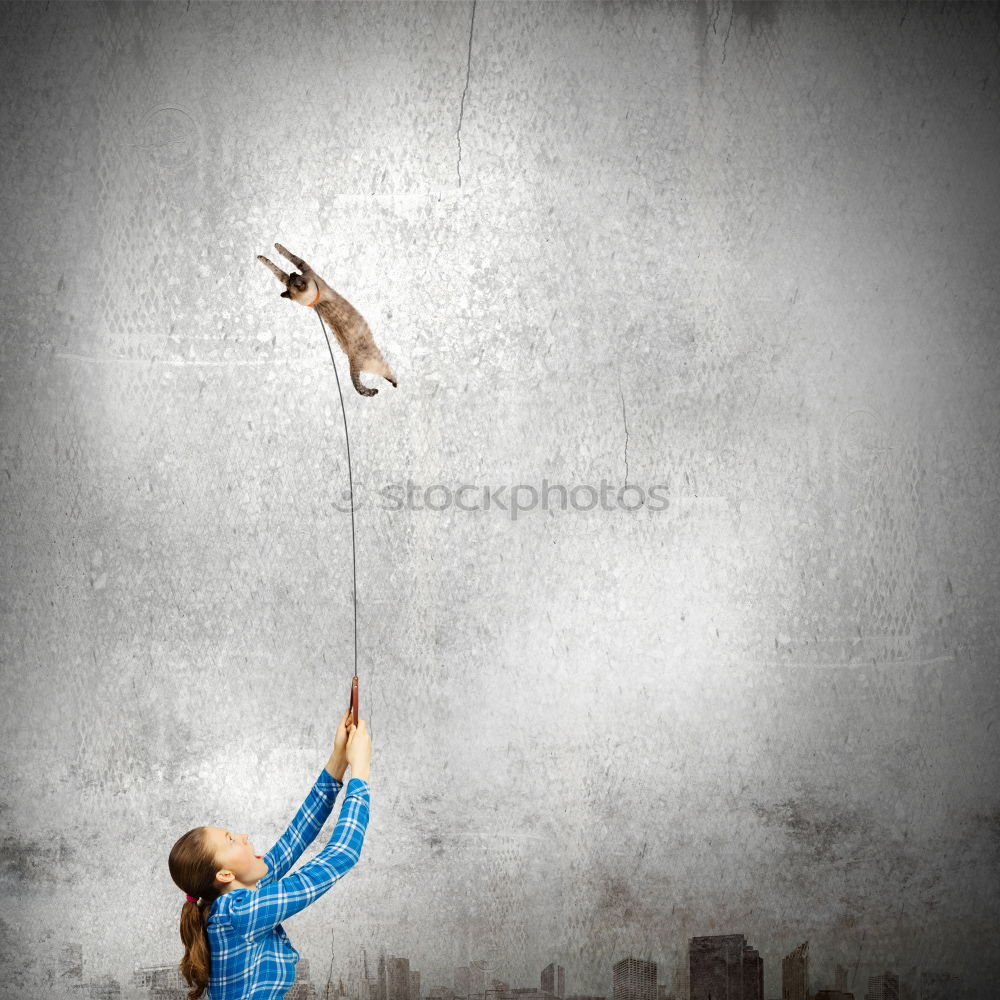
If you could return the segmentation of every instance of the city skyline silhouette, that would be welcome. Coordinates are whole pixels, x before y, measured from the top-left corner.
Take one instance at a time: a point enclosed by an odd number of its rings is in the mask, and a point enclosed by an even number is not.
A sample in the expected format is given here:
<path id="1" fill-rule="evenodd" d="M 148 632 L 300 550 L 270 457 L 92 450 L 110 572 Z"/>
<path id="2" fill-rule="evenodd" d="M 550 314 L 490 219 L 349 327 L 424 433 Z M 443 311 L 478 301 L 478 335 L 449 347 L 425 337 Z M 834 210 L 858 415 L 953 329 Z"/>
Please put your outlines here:
<path id="1" fill-rule="evenodd" d="M 369 957 L 366 950 L 350 964 L 357 975 L 334 969 L 332 961 L 325 976 L 314 973 L 311 960 L 300 956 L 288 1000 L 979 1000 L 987 1000 L 987 993 L 975 994 L 955 971 L 930 968 L 884 971 L 861 976 L 858 969 L 837 965 L 829 983 L 811 978 L 809 941 L 803 941 L 781 959 L 780 990 L 773 995 L 764 991 L 764 961 L 742 934 L 692 936 L 685 955 L 669 966 L 632 955 L 621 958 L 611 967 L 610 988 L 604 993 L 580 993 L 566 990 L 566 968 L 554 960 L 539 971 L 538 986 L 515 986 L 502 978 L 502 968 L 482 959 L 471 959 L 468 964 L 455 968 L 451 985 L 427 985 L 408 957 L 380 954 Z M 156 1000 L 185 1000 L 188 989 L 175 962 L 136 967 L 128 983 L 122 984 L 106 973 L 85 980 L 81 947 L 68 945 L 47 984 L 90 1000 L 134 1000 L 147 996 Z"/>

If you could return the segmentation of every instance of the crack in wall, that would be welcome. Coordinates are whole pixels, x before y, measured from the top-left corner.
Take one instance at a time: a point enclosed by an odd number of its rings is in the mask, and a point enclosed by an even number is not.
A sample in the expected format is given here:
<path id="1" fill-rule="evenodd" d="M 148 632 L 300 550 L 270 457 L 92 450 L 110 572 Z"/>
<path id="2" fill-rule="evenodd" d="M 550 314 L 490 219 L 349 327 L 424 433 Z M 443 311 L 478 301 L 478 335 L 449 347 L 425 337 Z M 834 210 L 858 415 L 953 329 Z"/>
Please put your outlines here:
<path id="1" fill-rule="evenodd" d="M 727 44 L 734 17 L 735 9 L 735 5 L 731 6 L 730 18 L 727 27 L 724 39 L 722 63 L 725 64 Z"/>
<path id="2" fill-rule="evenodd" d="M 464 107 L 471 71 L 471 58 L 476 4 L 476 0 L 473 0 L 468 46 L 467 61 L 467 72 L 465 84 L 462 94 L 460 108 L 460 114 L 457 132 L 458 153 L 457 164 L 458 184 L 461 188 L 461 158 L 462 154 L 461 143 L 461 132 L 464 115 Z"/>
<path id="3" fill-rule="evenodd" d="M 622 405 L 622 412 L 625 435 L 624 457 L 625 471 L 624 486 L 628 487 L 628 464 L 627 453 L 629 436 L 624 398 L 619 375 L 619 389 Z"/>
<path id="4" fill-rule="evenodd" d="M 706 21 L 706 26 L 704 36 L 703 43 L 707 43 L 708 30 L 711 29 L 713 34 L 717 34 L 716 28 L 719 15 L 721 11 L 721 0 L 714 0 L 712 12 L 712 17 Z"/>

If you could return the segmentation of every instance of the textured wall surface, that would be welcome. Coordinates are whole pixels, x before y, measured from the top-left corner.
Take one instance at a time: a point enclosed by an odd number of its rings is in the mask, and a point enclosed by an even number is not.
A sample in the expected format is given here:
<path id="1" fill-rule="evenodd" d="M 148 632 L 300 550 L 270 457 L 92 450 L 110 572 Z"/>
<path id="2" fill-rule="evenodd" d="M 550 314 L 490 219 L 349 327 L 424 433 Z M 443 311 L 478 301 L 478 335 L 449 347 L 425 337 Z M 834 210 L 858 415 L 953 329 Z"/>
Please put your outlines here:
<path id="1" fill-rule="evenodd" d="M 319 326 L 254 258 L 278 241 L 305 258 L 365 315 L 400 384 L 365 400 L 343 379 L 357 497 L 359 676 L 375 746 L 372 822 L 361 865 L 286 928 L 318 982 L 356 975 L 362 951 L 408 956 L 427 990 L 477 958 L 516 987 L 559 960 L 569 993 L 610 993 L 612 963 L 628 953 L 657 960 L 665 984 L 690 935 L 742 933 L 765 957 L 767 997 L 781 995 L 780 958 L 808 938 L 813 989 L 831 985 L 839 963 L 859 1000 L 875 972 L 953 971 L 978 996 L 995 996 L 1000 852 L 998 629 L 1000 477 L 1000 20 L 991 5 L 511 5 L 51 4 L 0 8 L 3 265 L 0 365 L 2 889 L 0 994 L 23 997 L 140 990 L 134 969 L 178 961 L 181 895 L 165 868 L 170 844 L 191 825 L 217 823 L 271 844 L 323 766 L 353 668 L 350 523 L 343 430 L 335 377 Z"/>

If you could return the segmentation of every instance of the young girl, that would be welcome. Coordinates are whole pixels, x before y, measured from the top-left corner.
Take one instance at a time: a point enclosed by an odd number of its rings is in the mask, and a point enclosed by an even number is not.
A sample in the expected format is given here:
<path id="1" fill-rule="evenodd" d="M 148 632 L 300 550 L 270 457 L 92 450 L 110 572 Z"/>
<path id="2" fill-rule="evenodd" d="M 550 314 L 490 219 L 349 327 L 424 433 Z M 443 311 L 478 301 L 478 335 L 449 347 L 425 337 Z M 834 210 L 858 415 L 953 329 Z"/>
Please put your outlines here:
<path id="1" fill-rule="evenodd" d="M 192 989 L 188 1000 L 197 1000 L 208 987 L 210 1000 L 276 1000 L 285 996 L 293 981 L 298 956 L 280 922 L 316 900 L 358 861 L 369 817 L 371 740 L 364 719 L 354 728 L 349 709 L 338 726 L 332 755 L 287 830 L 265 856 L 257 855 L 245 834 L 234 834 L 225 828 L 202 826 L 188 831 L 173 846 L 168 861 L 172 880 L 188 895 L 181 912 L 180 934 L 185 950 L 179 969 Z M 292 874 L 286 874 L 329 817 L 348 764 L 353 772 L 340 814 L 329 841 L 322 851 Z"/>

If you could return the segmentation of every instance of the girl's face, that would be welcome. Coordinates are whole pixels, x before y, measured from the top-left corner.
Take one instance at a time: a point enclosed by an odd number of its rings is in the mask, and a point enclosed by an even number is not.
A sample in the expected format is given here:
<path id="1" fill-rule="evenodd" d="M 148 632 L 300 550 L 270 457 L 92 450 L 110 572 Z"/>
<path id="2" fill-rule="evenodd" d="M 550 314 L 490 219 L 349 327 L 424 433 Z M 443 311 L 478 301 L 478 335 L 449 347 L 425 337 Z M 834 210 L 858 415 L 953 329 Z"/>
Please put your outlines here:
<path id="1" fill-rule="evenodd" d="M 224 828 L 208 826 L 206 835 L 218 866 L 217 881 L 224 883 L 225 889 L 255 887 L 257 882 L 266 875 L 269 869 L 262 856 L 254 853 L 254 849 L 246 834 L 235 834 Z"/>

